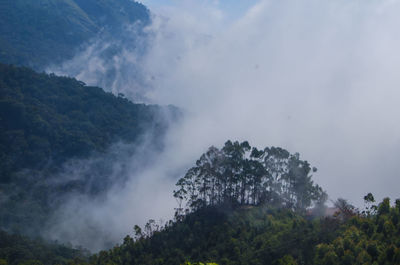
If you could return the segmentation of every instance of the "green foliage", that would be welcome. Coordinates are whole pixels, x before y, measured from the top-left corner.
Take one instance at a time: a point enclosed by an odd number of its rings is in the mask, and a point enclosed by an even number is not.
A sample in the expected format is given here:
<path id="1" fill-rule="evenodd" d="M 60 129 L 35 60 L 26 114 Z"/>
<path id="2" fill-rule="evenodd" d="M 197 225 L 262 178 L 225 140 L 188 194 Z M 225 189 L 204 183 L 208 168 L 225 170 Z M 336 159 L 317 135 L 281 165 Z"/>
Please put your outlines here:
<path id="1" fill-rule="evenodd" d="M 90 263 L 94 265 L 113 264 L 191 264 L 188 260 L 214 261 L 220 264 L 227 264 L 231 265 L 248 264 L 295 265 L 299 264 L 330 265 L 341 265 L 366 264 L 375 265 L 400 264 L 400 212 L 397 206 L 391 207 L 389 199 L 385 198 L 379 205 L 380 210 L 374 214 L 360 214 L 344 199 L 339 200 L 340 206 L 352 213 L 351 215 L 310 219 L 290 209 L 261 206 L 244 205 L 231 209 L 217 205 L 207 205 L 187 214 L 156 229 L 152 228 L 151 233 L 143 234 L 139 227 L 135 226 L 135 231 L 140 231 L 140 236 L 133 239 L 127 236 L 123 244 L 108 251 L 103 251 L 91 258 Z M 153 223 L 149 222 L 146 227 Z"/>
<path id="2" fill-rule="evenodd" d="M 362 213 L 367 215 L 370 216 L 371 214 L 375 214 L 378 208 L 377 206 L 373 204 L 375 201 L 375 199 L 372 193 L 368 193 L 365 197 L 364 195 L 364 200 L 366 207 L 365 205 L 365 209 Z"/>
<path id="3" fill-rule="evenodd" d="M 178 190 L 174 192 L 174 197 L 179 200 L 178 216 L 185 210 L 182 206 L 182 201 L 186 203 L 187 210 L 192 211 L 207 206 L 225 205 L 225 206 L 266 204 L 276 206 L 281 206 L 299 211 L 303 211 L 312 205 L 323 204 L 327 197 L 325 192 L 311 180 L 311 172 L 317 170 L 312 168 L 307 161 L 300 160 L 299 154 L 292 154 L 281 148 L 270 147 L 259 151 L 256 147 L 251 148 L 248 142 L 235 142 L 227 141 L 222 149 L 212 147 L 196 161 L 196 166 L 190 169 L 183 178 L 177 181 Z"/>
<path id="4" fill-rule="evenodd" d="M 33 240 L 17 235 L 11 235 L 0 230 L 0 265 L 42 265 L 65 264 L 87 264 L 88 254 L 85 250 L 73 249 L 66 246 L 45 242 L 41 240 Z"/>
<path id="5" fill-rule="evenodd" d="M 0 0 L 0 62 L 28 66 L 41 70 L 50 64 L 56 64 L 72 57 L 80 46 L 101 32 L 116 36 L 124 25 L 140 21 L 145 25 L 149 20 L 149 12 L 143 5 L 129 0 L 37 0 L 33 1 L 15 0 Z"/>
<path id="6" fill-rule="evenodd" d="M 161 135 L 167 124 L 161 119 L 162 109 L 156 106 L 148 106 L 141 104 L 134 104 L 126 99 L 107 93 L 96 87 L 87 87 L 81 82 L 71 78 L 36 73 L 26 68 L 19 68 L 0 64 L 0 158 L 0 182 L 10 182 L 14 173 L 25 168 L 32 169 L 40 169 L 47 165 L 50 160 L 56 164 L 60 164 L 73 157 L 85 157 L 93 151 L 101 152 L 107 149 L 111 143 L 118 141 L 134 142 L 149 128 L 153 128 L 157 135 Z"/>
<path id="7" fill-rule="evenodd" d="M 182 265 L 219 265 L 215 263 L 201 263 L 203 262 L 194 263 L 186 262 Z"/>
<path id="8" fill-rule="evenodd" d="M 315 264 L 399 264 L 400 242 L 400 236 L 399 210 L 395 207 L 390 207 L 390 201 L 386 197 L 379 205 L 377 214 L 356 215 L 342 225 L 338 237 L 328 244 L 319 244 L 316 249 Z"/>
<path id="9" fill-rule="evenodd" d="M 92 257 L 91 264 L 182 264 L 189 260 L 194 261 L 215 262 L 219 264 L 312 264 L 315 244 L 323 242 L 327 242 L 336 236 L 336 228 L 333 233 L 327 229 L 328 225 L 325 220 L 318 221 L 308 220 L 288 209 L 275 209 L 264 207 L 244 206 L 232 211 L 225 209 L 209 206 L 198 210 L 185 216 L 183 220 L 169 223 L 159 229 L 148 236 L 140 237 L 135 240 L 129 237 L 125 238 L 124 243 L 108 251 L 103 251 Z"/>
<path id="10" fill-rule="evenodd" d="M 290 255 L 285 255 L 284 257 L 278 260 L 278 265 L 296 265 L 298 264 L 296 260 Z"/>

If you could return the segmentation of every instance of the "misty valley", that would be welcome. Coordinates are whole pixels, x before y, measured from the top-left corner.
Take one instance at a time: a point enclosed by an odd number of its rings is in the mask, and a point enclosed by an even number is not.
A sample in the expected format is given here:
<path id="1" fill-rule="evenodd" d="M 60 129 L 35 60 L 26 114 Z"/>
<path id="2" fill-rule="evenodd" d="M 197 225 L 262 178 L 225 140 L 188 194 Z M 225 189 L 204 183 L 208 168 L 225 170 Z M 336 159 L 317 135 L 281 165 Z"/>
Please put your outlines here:
<path id="1" fill-rule="evenodd" d="M 400 264 L 400 208 L 398 151 L 400 147 L 399 101 L 400 33 L 399 0 L 366 1 L 350 0 L 314 1 L 246 0 L 230 1 L 88 0 L 0 0 L 0 265 L 108 265 L 112 264 L 169 265 L 306 265 L 353 264 L 379 265 Z"/>

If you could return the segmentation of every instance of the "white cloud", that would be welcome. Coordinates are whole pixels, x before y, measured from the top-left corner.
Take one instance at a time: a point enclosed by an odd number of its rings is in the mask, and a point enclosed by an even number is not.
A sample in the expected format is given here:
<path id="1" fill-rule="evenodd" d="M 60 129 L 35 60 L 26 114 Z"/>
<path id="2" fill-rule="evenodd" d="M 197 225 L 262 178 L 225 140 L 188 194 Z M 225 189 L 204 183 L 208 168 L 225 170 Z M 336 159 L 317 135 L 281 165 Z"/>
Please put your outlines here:
<path id="1" fill-rule="evenodd" d="M 191 10 L 177 6 L 169 10 L 169 19 L 150 29 L 155 35 L 145 66 L 152 79 L 153 91 L 147 95 L 157 103 L 176 105 L 190 111 L 192 115 L 177 136 L 183 146 L 192 145 L 201 146 L 187 151 L 199 152 L 212 144 L 221 145 L 225 139 L 247 139 L 258 146 L 279 145 L 300 153 L 320 170 L 315 179 L 327 189 L 332 198 L 342 196 L 360 204 L 363 195 L 372 190 L 378 197 L 387 196 L 398 197 L 396 186 L 398 165 L 396 158 L 400 143 L 400 125 L 398 121 L 400 93 L 398 89 L 400 82 L 400 55 L 398 51 L 400 31 L 398 14 L 400 6 L 398 1 L 365 1 L 351 0 L 320 1 L 314 0 L 290 1 L 258 1 L 242 18 L 230 23 L 218 18 L 210 19 L 212 13 L 192 5 Z"/>

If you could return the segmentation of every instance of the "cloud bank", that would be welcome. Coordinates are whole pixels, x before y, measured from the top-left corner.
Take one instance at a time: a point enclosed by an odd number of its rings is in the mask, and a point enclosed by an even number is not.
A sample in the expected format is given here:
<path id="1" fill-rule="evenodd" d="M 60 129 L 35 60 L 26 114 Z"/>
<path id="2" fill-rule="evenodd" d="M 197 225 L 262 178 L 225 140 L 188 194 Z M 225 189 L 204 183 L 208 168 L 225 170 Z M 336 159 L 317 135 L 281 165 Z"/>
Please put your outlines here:
<path id="1" fill-rule="evenodd" d="M 370 191 L 380 197 L 385 196 L 398 197 L 398 152 L 400 145 L 400 126 L 398 122 L 400 93 L 398 87 L 400 83 L 400 54 L 398 50 L 400 39 L 399 1 L 347 0 L 322 1 L 314 0 L 290 1 L 259 1 L 238 20 L 226 22 L 223 10 L 214 10 L 215 6 L 200 4 L 190 1 L 191 9 L 184 4 L 163 10 L 169 20 L 156 21 L 150 31 L 155 34 L 144 65 L 152 80 L 153 90 L 146 95 L 155 102 L 162 104 L 173 104 L 188 110 L 192 115 L 183 126 L 177 136 L 181 146 L 195 146 L 189 150 L 182 147 L 183 155 L 187 151 L 199 152 L 212 144 L 221 145 L 225 139 L 245 139 L 258 146 L 272 145 L 285 147 L 292 152 L 296 151 L 320 169 L 315 178 L 328 192 L 333 199 L 342 196 L 359 205 L 363 195 Z"/>

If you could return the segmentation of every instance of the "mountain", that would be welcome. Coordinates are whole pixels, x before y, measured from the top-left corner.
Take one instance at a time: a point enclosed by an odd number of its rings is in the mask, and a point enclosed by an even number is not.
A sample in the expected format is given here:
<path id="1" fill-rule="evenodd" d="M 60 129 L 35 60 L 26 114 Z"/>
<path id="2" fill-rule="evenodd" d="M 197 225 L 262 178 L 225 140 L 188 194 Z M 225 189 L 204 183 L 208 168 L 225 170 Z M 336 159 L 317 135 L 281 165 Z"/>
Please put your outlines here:
<path id="1" fill-rule="evenodd" d="M 50 64 L 58 64 L 72 57 L 81 46 L 96 36 L 107 35 L 117 38 L 123 37 L 121 31 L 125 25 L 137 24 L 146 25 L 149 21 L 149 12 L 145 6 L 130 0 L 37 0 L 33 1 L 15 0 L 0 0 L 0 62 L 33 67 L 36 71 L 44 69 Z"/>
<path id="2" fill-rule="evenodd" d="M 122 97 L 117 97 L 110 93 L 104 92 L 101 88 L 85 86 L 85 84 L 72 78 L 37 73 L 29 69 L 0 64 L 0 153 L 1 159 L 0 163 L 1 177 L 0 182 L 8 182 L 15 171 L 26 169 L 41 169 L 51 160 L 54 164 L 60 164 L 71 158 L 78 157 L 85 157 L 94 151 L 103 151 L 113 143 L 117 141 L 133 142 L 139 139 L 140 135 L 147 133 L 149 128 L 154 129 L 155 139 L 164 133 L 167 125 L 166 120 L 162 120 L 164 109 L 158 106 L 139 104 L 135 104 Z"/>
<path id="3" fill-rule="evenodd" d="M 35 235 L 66 194 L 76 192 L 89 195 L 103 195 L 115 183 L 122 183 L 127 174 L 123 171 L 113 175 L 114 166 L 123 154 L 129 157 L 145 141 L 152 143 L 147 147 L 153 150 L 161 150 L 164 137 L 171 120 L 178 120 L 179 114 L 176 108 L 151 105 L 135 104 L 123 97 L 104 92 L 101 88 L 87 86 L 83 83 L 72 78 L 56 76 L 52 74 L 38 73 L 28 68 L 0 64 L 0 214 L 0 228 Z M 77 177 L 65 180 L 62 173 L 69 169 L 67 161 L 81 161 L 81 167 L 87 168 L 87 172 L 79 175 L 75 172 L 68 174 Z M 114 153 L 112 147 L 117 143 L 123 143 Z"/>

